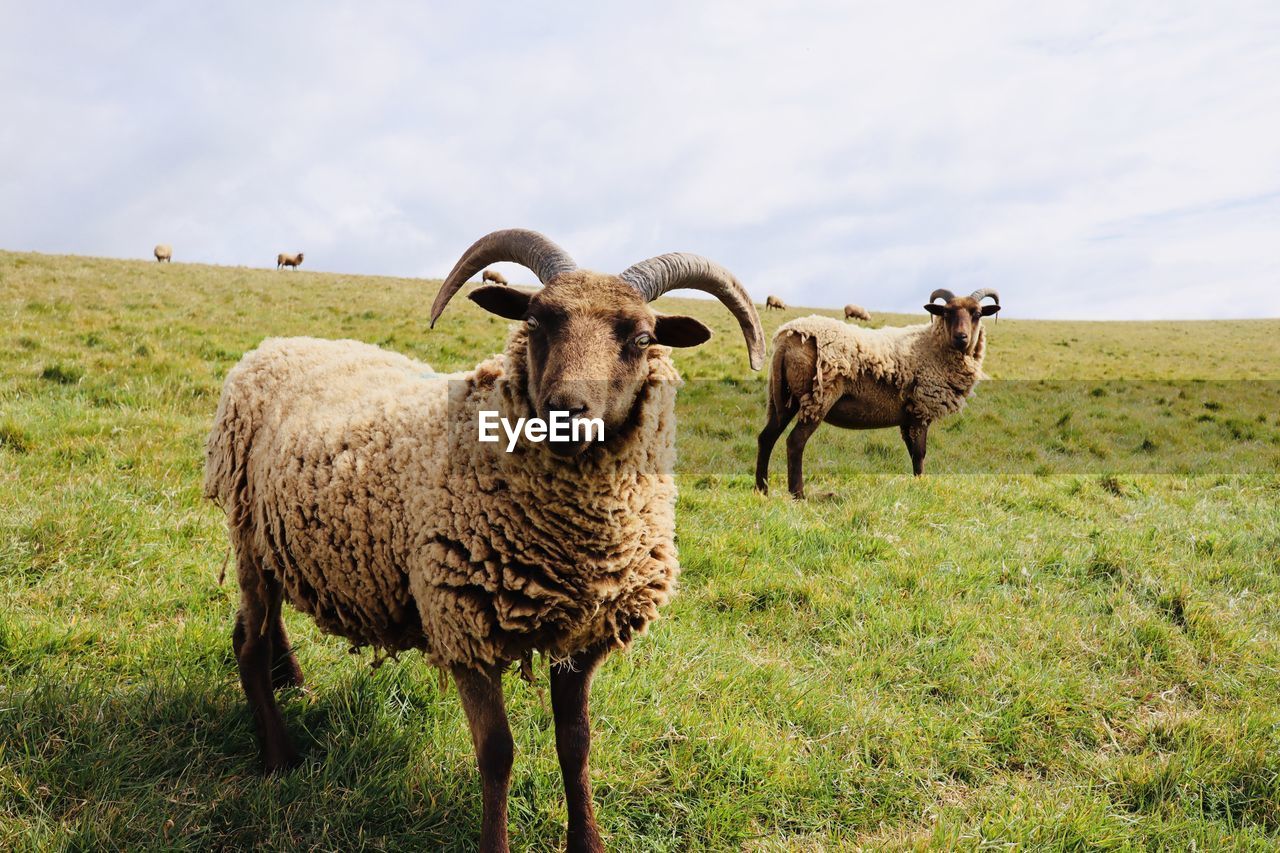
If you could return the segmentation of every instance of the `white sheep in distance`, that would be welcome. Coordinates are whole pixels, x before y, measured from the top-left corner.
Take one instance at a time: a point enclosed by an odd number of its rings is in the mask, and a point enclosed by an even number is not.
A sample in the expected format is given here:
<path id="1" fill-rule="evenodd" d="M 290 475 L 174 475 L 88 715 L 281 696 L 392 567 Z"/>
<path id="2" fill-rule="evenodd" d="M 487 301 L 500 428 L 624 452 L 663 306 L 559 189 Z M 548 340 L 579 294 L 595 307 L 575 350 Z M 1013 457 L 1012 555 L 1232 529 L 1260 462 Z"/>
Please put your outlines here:
<path id="1" fill-rule="evenodd" d="M 166 244 L 157 244 L 154 249 L 154 254 L 157 262 L 171 262 L 172 258 L 172 249 L 170 245 Z"/>
<path id="2" fill-rule="evenodd" d="M 788 307 L 783 300 L 773 295 L 768 295 L 765 304 L 766 310 L 784 310 Z"/>
<path id="3" fill-rule="evenodd" d="M 855 319 L 868 323 L 871 319 L 870 313 L 864 308 L 855 304 L 847 304 L 844 308 L 844 320 Z"/>
<path id="4" fill-rule="evenodd" d="M 482 283 L 492 282 L 499 285 L 508 285 L 508 281 L 500 272 L 491 270 L 485 270 L 482 275 Z"/>
<path id="5" fill-rule="evenodd" d="M 847 325 L 836 319 L 816 315 L 793 320 L 780 327 L 774 337 L 766 425 L 759 435 L 755 488 L 767 494 L 769 459 L 776 441 L 792 418 L 799 417 L 787 440 L 788 487 L 794 497 L 804 498 L 802 461 L 805 444 L 823 421 L 842 428 L 859 429 L 898 427 L 909 452 L 915 476 L 922 475 L 929 424 L 961 409 L 982 373 L 986 339 L 981 319 L 1000 311 L 998 292 L 988 287 L 961 298 L 942 288 L 934 291 L 925 309 L 935 316 L 929 324 L 875 329 Z M 996 304 L 981 305 L 982 298 L 991 297 Z M 946 304 L 934 304 L 940 297 Z"/>
<path id="6" fill-rule="evenodd" d="M 267 771 L 280 770 L 296 762 L 272 689 L 302 681 L 279 614 L 283 599 L 312 616 L 322 630 L 390 652 L 419 648 L 430 663 L 452 672 L 469 721 L 485 792 L 481 849 L 506 850 L 506 803 L 513 749 L 500 686 L 504 669 L 539 652 L 551 659 L 550 692 L 569 815 L 569 849 L 600 849 L 587 768 L 590 733 L 587 704 L 592 674 L 610 650 L 625 647 L 654 620 L 672 593 L 679 568 L 674 540 L 674 401 L 678 377 L 667 346 L 694 346 L 710 338 L 710 331 L 694 318 L 655 315 L 646 304 L 672 289 L 693 287 L 718 297 L 740 322 L 755 370 L 763 363 L 764 341 L 756 311 L 742 285 L 724 268 L 696 255 L 673 253 L 646 260 L 615 276 L 581 270 L 564 250 L 536 232 L 515 229 L 488 234 L 468 249 L 443 283 L 432 306 L 432 325 L 464 282 L 487 264 L 510 261 L 529 267 L 546 287 L 536 293 L 500 286 L 479 286 L 469 297 L 487 311 L 521 323 L 508 337 L 506 350 L 465 373 L 442 377 L 420 362 L 363 343 L 299 338 L 266 340 L 228 373 L 207 447 L 205 490 L 227 513 L 241 594 L 233 641 L 243 689 L 253 712 Z M 604 421 L 605 440 L 525 443 L 514 449 L 477 441 L 480 411 L 494 411 L 510 421 L 559 411 Z"/>
<path id="7" fill-rule="evenodd" d="M 280 253 L 277 257 L 277 271 L 283 267 L 292 268 L 297 268 L 303 262 L 304 256 L 304 252 L 299 252 L 295 254 Z"/>

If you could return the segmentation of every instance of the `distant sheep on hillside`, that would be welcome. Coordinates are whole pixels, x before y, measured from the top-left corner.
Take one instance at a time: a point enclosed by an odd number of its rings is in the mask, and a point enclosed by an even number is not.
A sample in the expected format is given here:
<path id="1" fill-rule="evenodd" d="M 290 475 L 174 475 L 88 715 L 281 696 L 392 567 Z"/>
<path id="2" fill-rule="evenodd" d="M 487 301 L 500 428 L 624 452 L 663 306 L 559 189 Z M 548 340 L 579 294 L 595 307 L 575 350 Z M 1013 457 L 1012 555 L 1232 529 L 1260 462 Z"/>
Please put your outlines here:
<path id="1" fill-rule="evenodd" d="M 172 249 L 170 245 L 166 244 L 157 244 L 154 249 L 154 254 L 157 262 L 171 262 L 172 258 Z"/>
<path id="2" fill-rule="evenodd" d="M 303 261 L 304 257 L 304 253 L 300 252 L 296 254 L 279 253 L 277 257 L 277 269 L 284 267 L 288 267 L 297 268 Z"/>
<path id="3" fill-rule="evenodd" d="M 509 283 L 505 277 L 499 272 L 491 270 L 485 270 L 482 275 L 482 283 L 492 282 L 501 285 L 508 285 Z"/>
<path id="4" fill-rule="evenodd" d="M 847 304 L 844 308 L 844 317 L 846 320 L 851 319 L 856 319 L 865 322 L 870 321 L 871 317 L 868 311 L 860 306 L 853 304 Z"/>
<path id="5" fill-rule="evenodd" d="M 771 309 L 776 310 L 784 310 L 788 307 L 781 299 L 773 295 L 768 295 L 765 306 L 767 310 Z"/>

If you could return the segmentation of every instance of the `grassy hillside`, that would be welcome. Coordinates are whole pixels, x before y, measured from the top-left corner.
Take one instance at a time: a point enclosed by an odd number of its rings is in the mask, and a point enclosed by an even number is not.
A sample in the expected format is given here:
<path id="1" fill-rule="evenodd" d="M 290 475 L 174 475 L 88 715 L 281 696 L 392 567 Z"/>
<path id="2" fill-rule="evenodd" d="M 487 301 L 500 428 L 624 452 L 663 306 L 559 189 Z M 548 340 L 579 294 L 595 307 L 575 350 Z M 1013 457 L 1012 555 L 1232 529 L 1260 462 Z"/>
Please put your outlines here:
<path id="1" fill-rule="evenodd" d="M 718 331 L 712 343 L 674 356 L 688 383 L 681 396 L 678 528 L 683 591 L 646 638 L 608 663 L 595 684 L 593 775 L 600 820 L 614 850 L 1020 845 L 1274 848 L 1280 841 L 1280 481 L 1279 322 L 1095 323 L 1018 321 L 1016 292 L 1005 293 L 1006 318 L 990 329 L 989 383 L 963 414 L 933 431 L 928 476 L 915 481 L 895 432 L 818 431 L 808 451 L 810 502 L 783 498 L 784 453 L 775 453 L 772 498 L 753 494 L 750 473 L 765 396 L 728 314 L 710 301 L 664 299 L 659 308 L 695 313 Z M 481 798 L 457 696 L 412 654 L 375 669 L 292 613 L 287 619 L 311 688 L 284 694 L 285 718 L 309 765 L 285 778 L 263 779 L 230 648 L 235 586 L 217 584 L 227 549 L 221 513 L 199 497 L 203 442 L 226 370 L 265 335 L 353 336 L 456 370 L 501 347 L 507 325 L 459 299 L 433 332 L 425 325 L 434 282 L 0 253 L 0 848 L 268 847 L 469 849 L 478 830 Z M 518 753 L 511 800 L 513 842 L 519 849 L 557 849 L 564 815 L 548 705 L 541 691 L 509 678 L 508 698 Z M 768 331 L 800 312 L 767 313 Z"/>

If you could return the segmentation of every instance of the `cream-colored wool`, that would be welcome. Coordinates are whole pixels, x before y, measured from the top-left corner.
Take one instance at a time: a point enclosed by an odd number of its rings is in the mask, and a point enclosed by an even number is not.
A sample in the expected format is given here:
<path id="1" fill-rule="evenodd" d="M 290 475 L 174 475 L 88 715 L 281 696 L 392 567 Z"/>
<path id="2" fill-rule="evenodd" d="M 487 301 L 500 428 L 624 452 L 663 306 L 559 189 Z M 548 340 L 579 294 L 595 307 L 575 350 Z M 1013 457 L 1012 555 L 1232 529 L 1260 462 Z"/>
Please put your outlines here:
<path id="1" fill-rule="evenodd" d="M 505 442 L 477 442 L 478 410 L 489 409 L 511 419 L 535 414 L 525 392 L 523 327 L 512 332 L 504 355 L 493 356 L 468 373 L 437 375 L 425 364 L 360 342 L 295 338 L 266 340 L 229 372 L 207 447 L 205 493 L 225 508 L 237 553 L 240 584 L 260 585 L 278 577 L 288 602 L 311 615 L 325 632 L 386 650 L 422 649 L 433 664 L 478 666 L 520 658 L 536 650 L 561 659 L 598 642 L 624 647 L 653 620 L 672 593 L 679 569 L 674 544 L 674 397 L 679 379 L 665 347 L 650 347 L 649 375 L 632 424 L 574 460 L 557 457 L 542 443 L 522 442 L 508 455 Z"/>
<path id="2" fill-rule="evenodd" d="M 956 351 L 946 338 L 944 324 L 937 322 L 909 326 L 872 329 L 848 325 L 833 318 L 813 315 L 788 322 L 779 328 L 774 337 L 775 351 L 784 336 L 793 335 L 814 340 L 817 351 L 817 369 L 813 390 L 800 400 L 799 417 L 803 420 L 820 419 L 845 392 L 856 376 L 865 375 L 894 388 L 909 412 L 922 422 L 929 423 L 960 410 L 979 379 L 984 378 L 981 367 L 985 352 L 985 328 L 980 326 L 970 352 Z"/>

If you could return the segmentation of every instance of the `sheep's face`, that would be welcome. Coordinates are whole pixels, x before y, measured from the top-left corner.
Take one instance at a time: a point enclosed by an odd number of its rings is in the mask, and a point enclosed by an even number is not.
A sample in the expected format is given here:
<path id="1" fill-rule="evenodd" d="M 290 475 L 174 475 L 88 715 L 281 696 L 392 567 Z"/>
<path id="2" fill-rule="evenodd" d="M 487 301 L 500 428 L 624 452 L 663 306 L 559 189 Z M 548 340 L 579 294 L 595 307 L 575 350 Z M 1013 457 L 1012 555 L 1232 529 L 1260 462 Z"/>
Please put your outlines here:
<path id="1" fill-rule="evenodd" d="M 650 347 L 655 343 L 675 347 L 695 346 L 710 339 L 711 331 L 690 316 L 656 316 L 636 290 L 617 277 L 578 270 L 560 275 L 535 294 L 495 285 L 475 289 L 468 297 L 491 313 L 527 324 L 527 394 L 538 415 L 546 419 L 551 411 L 568 411 L 572 417 L 602 418 L 608 437 L 629 421 L 649 372 Z M 584 451 L 590 442 L 550 442 L 551 449 L 559 455 L 574 456 Z"/>
<path id="2" fill-rule="evenodd" d="M 965 296 L 956 296 L 944 304 L 931 303 L 924 306 L 928 312 L 938 318 L 943 330 L 943 336 L 956 351 L 970 353 L 976 345 L 982 317 L 996 314 L 1001 309 L 998 304 L 981 305 L 975 299 Z"/>

